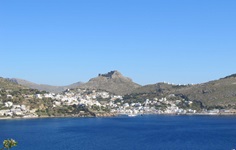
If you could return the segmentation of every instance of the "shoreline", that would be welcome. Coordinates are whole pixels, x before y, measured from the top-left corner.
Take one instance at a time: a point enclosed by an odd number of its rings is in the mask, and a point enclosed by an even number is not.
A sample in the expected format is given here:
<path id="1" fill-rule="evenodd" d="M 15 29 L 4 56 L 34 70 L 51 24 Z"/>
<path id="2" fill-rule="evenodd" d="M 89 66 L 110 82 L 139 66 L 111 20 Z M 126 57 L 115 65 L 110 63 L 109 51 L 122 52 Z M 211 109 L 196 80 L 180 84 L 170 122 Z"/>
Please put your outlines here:
<path id="1" fill-rule="evenodd" d="M 76 116 L 72 115 L 64 116 L 46 116 L 24 117 L 0 117 L 0 120 L 15 120 L 32 119 L 40 119 L 57 118 L 110 118 L 120 116 L 125 116 L 129 117 L 128 114 L 109 114 L 111 115 L 107 115 L 89 116 Z M 137 114 L 133 117 L 142 116 L 146 116 L 151 115 L 162 116 L 166 115 L 171 116 L 236 116 L 236 113 L 226 113 L 212 114 L 202 113 L 198 113 L 193 114 L 191 113 L 183 114 L 179 114 L 171 113 L 173 114 L 168 114 L 162 113 L 164 114 L 152 113 L 147 113 L 145 114 Z M 131 116 L 130 118 L 132 118 Z"/>
<path id="2" fill-rule="evenodd" d="M 18 120 L 33 119 L 41 119 L 56 118 L 102 118 L 117 117 L 115 116 L 108 116 L 104 117 L 100 116 L 99 117 L 93 116 L 82 116 L 84 117 L 80 116 L 82 117 L 70 116 L 43 116 L 39 117 L 0 117 L 0 120 Z"/>

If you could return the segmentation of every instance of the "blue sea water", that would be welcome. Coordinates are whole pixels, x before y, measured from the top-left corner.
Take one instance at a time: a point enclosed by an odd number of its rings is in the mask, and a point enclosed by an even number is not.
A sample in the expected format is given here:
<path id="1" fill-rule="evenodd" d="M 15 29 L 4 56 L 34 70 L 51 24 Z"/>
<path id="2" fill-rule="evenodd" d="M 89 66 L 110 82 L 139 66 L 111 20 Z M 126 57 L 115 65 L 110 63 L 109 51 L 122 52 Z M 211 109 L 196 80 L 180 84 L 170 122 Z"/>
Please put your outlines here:
<path id="1" fill-rule="evenodd" d="M 173 150 L 231 150 L 236 148 L 236 116 L 175 116 L 149 115 L 151 116 L 125 117 L 123 116 L 111 118 L 57 118 L 35 119 L 13 120 L 0 120 L 0 140 L 2 141 L 7 138 L 13 138 L 19 142 L 18 146 L 12 149 L 15 150 Z"/>

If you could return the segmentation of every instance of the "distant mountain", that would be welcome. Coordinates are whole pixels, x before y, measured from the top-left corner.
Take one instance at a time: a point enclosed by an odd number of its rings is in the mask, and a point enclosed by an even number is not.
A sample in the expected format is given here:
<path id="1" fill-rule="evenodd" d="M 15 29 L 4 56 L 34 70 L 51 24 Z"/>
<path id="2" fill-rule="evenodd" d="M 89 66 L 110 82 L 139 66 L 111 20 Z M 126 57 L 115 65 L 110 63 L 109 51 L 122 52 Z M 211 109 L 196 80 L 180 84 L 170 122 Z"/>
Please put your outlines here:
<path id="1" fill-rule="evenodd" d="M 234 74 L 218 80 L 212 81 L 206 83 L 193 85 L 173 85 L 164 83 L 160 83 L 151 85 L 148 85 L 135 89 L 132 93 L 140 94 L 145 93 L 154 93 L 157 95 L 163 95 L 174 94 L 181 95 L 191 100 L 201 101 L 205 106 L 216 106 L 235 105 L 236 103 L 236 74 Z"/>
<path id="2" fill-rule="evenodd" d="M 0 88 L 11 89 L 29 88 L 33 89 L 37 89 L 43 91 L 54 92 L 56 93 L 61 92 L 67 89 L 78 88 L 96 89 L 103 90 L 116 94 L 121 95 L 132 94 L 160 96 L 161 97 L 166 96 L 170 94 L 175 94 L 183 97 L 188 99 L 192 101 L 197 101 L 201 102 L 205 106 L 219 106 L 236 105 L 236 74 L 231 75 L 220 79 L 200 84 L 190 85 L 175 85 L 164 83 L 160 83 L 143 86 L 133 82 L 130 78 L 124 77 L 120 72 L 116 71 L 112 71 L 105 74 L 100 74 L 96 77 L 91 79 L 86 83 L 83 84 L 80 82 L 66 86 L 53 86 L 33 83 L 25 80 L 19 79 L 8 79 L 0 78 Z"/>
<path id="3" fill-rule="evenodd" d="M 133 82 L 130 78 L 126 77 L 123 76 L 120 72 L 116 71 L 112 71 L 105 74 L 99 74 L 98 77 L 90 79 L 87 83 L 78 82 L 67 86 L 54 86 L 43 84 L 38 84 L 25 80 L 16 78 L 8 79 L 7 80 L 13 83 L 25 86 L 26 87 L 33 89 L 37 89 L 37 90 L 50 92 L 59 93 L 66 90 L 67 89 L 81 88 L 92 89 L 96 89 L 105 90 L 112 93 L 122 95 L 132 92 L 135 88 L 142 87 L 138 84 Z"/>
<path id="4" fill-rule="evenodd" d="M 13 78 L 12 79 L 8 79 L 8 81 L 12 81 L 10 82 L 25 86 L 26 87 L 33 89 L 38 89 L 36 90 L 51 92 L 58 93 L 66 90 L 67 89 L 77 88 L 78 86 L 82 84 L 82 82 L 78 82 L 67 86 L 54 86 L 43 84 L 38 84 L 25 80 L 21 79 Z"/>
<path id="5" fill-rule="evenodd" d="M 13 90 L 26 89 L 27 87 L 20 85 L 14 82 L 12 82 L 7 79 L 0 77 L 0 89 Z"/>
<path id="6" fill-rule="evenodd" d="M 98 77 L 90 79 L 88 82 L 79 86 L 81 88 L 96 89 L 105 90 L 112 93 L 120 95 L 124 95 L 131 92 L 135 89 L 139 87 L 142 87 L 138 84 L 133 82 L 130 78 L 126 77 L 123 76 L 120 72 L 116 71 L 112 71 L 105 74 L 99 74 Z"/>

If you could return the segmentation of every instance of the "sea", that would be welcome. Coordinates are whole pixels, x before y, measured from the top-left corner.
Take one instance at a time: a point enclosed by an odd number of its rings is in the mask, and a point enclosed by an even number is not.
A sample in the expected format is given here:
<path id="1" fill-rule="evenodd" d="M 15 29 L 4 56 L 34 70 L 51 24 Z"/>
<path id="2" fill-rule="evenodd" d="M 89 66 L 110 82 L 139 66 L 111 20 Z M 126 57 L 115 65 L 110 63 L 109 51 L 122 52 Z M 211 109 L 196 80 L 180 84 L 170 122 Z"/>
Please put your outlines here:
<path id="1" fill-rule="evenodd" d="M 236 149 L 236 116 L 187 116 L 147 115 L 143 116 L 132 117 L 122 116 L 107 118 L 54 118 L 30 119 L 0 120 L 0 139 L 1 143 L 4 139 L 13 138 L 18 142 L 18 146 L 11 149 L 14 150 L 231 150 Z"/>

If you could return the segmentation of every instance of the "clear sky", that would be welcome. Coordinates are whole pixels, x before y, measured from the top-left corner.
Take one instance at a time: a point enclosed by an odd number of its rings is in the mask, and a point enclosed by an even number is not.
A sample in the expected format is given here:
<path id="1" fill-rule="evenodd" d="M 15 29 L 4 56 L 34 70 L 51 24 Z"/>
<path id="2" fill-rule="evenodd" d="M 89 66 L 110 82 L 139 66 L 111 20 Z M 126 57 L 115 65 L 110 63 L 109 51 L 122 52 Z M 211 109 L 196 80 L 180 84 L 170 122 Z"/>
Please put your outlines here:
<path id="1" fill-rule="evenodd" d="M 123 75 L 131 78 L 136 82 L 143 85 L 165 81 L 178 84 L 193 83 L 200 83 L 220 78 L 231 74 L 236 73 L 236 0 L 0 0 L 0 76 L 11 78 L 22 78 L 34 82 L 55 85 L 65 85 L 80 81 L 86 82 L 91 78 L 96 76 L 100 73 L 105 73 L 112 70 L 119 70 Z"/>

